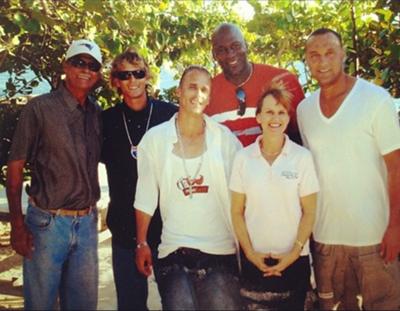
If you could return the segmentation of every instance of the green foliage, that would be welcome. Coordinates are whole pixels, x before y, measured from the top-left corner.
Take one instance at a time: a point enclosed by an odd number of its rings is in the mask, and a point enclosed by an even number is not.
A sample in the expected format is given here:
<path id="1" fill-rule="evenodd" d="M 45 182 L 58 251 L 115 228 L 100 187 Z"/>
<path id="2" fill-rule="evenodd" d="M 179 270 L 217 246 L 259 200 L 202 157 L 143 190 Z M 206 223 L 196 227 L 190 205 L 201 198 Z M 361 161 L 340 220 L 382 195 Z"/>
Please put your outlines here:
<path id="1" fill-rule="evenodd" d="M 303 59 L 305 42 L 309 34 L 314 30 L 321 27 L 331 28 L 339 32 L 348 51 L 347 68 L 350 74 L 357 75 L 374 82 L 390 90 L 393 96 L 400 97 L 400 72 L 399 68 L 400 50 L 400 21 L 399 14 L 400 2 L 395 0 L 380 0 L 376 1 L 368 0 L 359 1 L 355 0 L 326 0 L 304 1 L 299 0 L 285 1 L 260 1 L 252 0 L 250 1 L 256 12 L 254 17 L 247 25 L 247 29 L 252 40 L 251 46 L 252 58 L 262 62 L 279 65 L 294 70 L 294 62 L 298 61 Z M 317 86 L 306 71 L 307 82 L 304 86 L 305 90 L 313 90 Z"/>
<path id="2" fill-rule="evenodd" d="M 85 37 L 96 41 L 102 50 L 106 63 L 129 46 L 135 47 L 150 63 L 156 84 L 162 63 L 166 60 L 171 60 L 179 72 L 187 65 L 193 63 L 203 64 L 212 69 L 212 60 L 210 56 L 209 36 L 215 26 L 226 19 L 238 20 L 230 6 L 231 2 L 213 2 L 206 4 L 202 0 L 190 1 L 146 0 L 134 1 L 112 0 L 79 0 L 61 1 L 39 0 L 2 0 L 0 8 L 0 72 L 14 73 L 7 86 L 6 98 L 11 98 L 17 94 L 30 94 L 34 83 L 18 77 L 28 70 L 32 70 L 40 80 L 46 80 L 53 88 L 58 85 L 62 72 L 62 62 L 65 51 L 72 40 Z M 98 92 L 101 104 L 106 107 L 115 100 L 116 94 L 107 88 L 107 73 L 105 73 L 105 82 Z"/>
<path id="3" fill-rule="evenodd" d="M 169 60 L 178 76 L 188 64 L 200 64 L 206 66 L 214 75 L 220 70 L 211 57 L 210 37 L 214 28 L 223 21 L 234 22 L 242 28 L 249 47 L 250 59 L 255 62 L 262 62 L 296 71 L 303 58 L 305 40 L 312 31 L 320 27 L 333 28 L 342 34 L 344 43 L 348 49 L 347 67 L 350 73 L 361 76 L 385 87 L 396 97 L 400 97 L 400 0 L 248 0 L 255 12 L 254 18 L 246 23 L 232 8 L 240 1 L 210 0 L 75 0 L 63 1 L 41 0 L 0 0 L 0 73 L 7 72 L 12 76 L 6 84 L 6 102 L 20 94 L 29 95 L 39 81 L 46 81 L 54 88 L 59 84 L 62 73 L 62 63 L 65 50 L 73 39 L 86 38 L 95 40 L 101 48 L 105 59 L 104 79 L 97 91 L 101 106 L 106 107 L 117 101 L 117 94 L 108 87 L 107 66 L 114 56 L 130 46 L 136 48 L 149 62 L 154 78 L 153 85 L 157 84 L 161 65 Z M 169 100 L 175 98 L 175 89 L 164 90 L 162 97 Z M 307 82 L 304 90 L 313 90 L 316 86 L 306 71 Z M 22 77 L 26 71 L 33 71 L 37 77 L 30 81 Z M 9 137 L 5 133 L 1 132 L 0 137 Z M 160 90 L 155 90 L 155 94 L 160 94 Z M 0 174 L 0 184 L 4 182 Z"/>

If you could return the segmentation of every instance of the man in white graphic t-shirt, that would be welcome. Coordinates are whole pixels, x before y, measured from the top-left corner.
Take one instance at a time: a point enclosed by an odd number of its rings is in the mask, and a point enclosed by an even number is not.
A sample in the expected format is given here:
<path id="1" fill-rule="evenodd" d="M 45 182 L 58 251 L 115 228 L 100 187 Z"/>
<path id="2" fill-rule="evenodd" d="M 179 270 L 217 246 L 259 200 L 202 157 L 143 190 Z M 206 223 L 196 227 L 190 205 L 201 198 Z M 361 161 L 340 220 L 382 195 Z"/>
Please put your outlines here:
<path id="1" fill-rule="evenodd" d="M 356 295 L 361 293 L 363 308 L 367 310 L 383 309 L 388 310 L 398 309 L 400 304 L 400 288 L 397 282 L 398 272 L 398 263 L 397 259 L 400 249 L 400 196 L 397 188 L 400 183 L 400 129 L 392 98 L 384 89 L 362 79 L 349 76 L 344 71 L 345 54 L 340 35 L 333 30 L 322 28 L 312 32 L 306 43 L 306 60 L 312 74 L 321 88 L 302 101 L 297 110 L 300 131 L 305 145 L 309 147 L 314 157 L 321 187 L 314 230 L 316 279 L 320 305 L 322 309 L 332 309 L 335 304 L 341 303 L 340 309 L 358 309 Z"/>
<path id="2" fill-rule="evenodd" d="M 179 99 L 179 111 L 171 120 L 149 130 L 142 139 L 138 147 L 138 181 L 135 202 L 137 229 L 137 240 L 136 261 L 139 271 L 148 277 L 152 269 L 151 253 L 146 241 L 148 225 L 159 201 L 160 210 L 163 226 L 156 273 L 164 310 L 182 310 L 205 309 L 216 310 L 229 309 L 236 310 L 241 308 L 238 281 L 236 277 L 237 270 L 235 241 L 230 218 L 230 201 L 227 183 L 234 155 L 240 147 L 240 143 L 229 129 L 212 120 L 203 114 L 204 108 L 208 105 L 211 86 L 211 76 L 205 68 L 198 66 L 190 66 L 183 73 L 177 92 Z"/>

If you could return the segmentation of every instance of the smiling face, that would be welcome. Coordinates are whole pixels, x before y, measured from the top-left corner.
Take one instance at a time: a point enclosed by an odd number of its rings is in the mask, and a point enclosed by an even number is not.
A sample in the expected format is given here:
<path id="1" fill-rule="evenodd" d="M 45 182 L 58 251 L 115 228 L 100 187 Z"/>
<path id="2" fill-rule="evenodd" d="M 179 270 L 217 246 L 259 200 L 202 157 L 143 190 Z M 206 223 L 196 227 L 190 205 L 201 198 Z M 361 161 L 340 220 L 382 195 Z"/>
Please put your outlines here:
<path id="1" fill-rule="evenodd" d="M 91 71 L 87 65 L 82 68 L 75 66 L 67 59 L 63 64 L 63 68 L 65 75 L 65 83 L 67 88 L 72 92 L 80 92 L 89 93 L 101 77 L 100 71 Z M 87 64 L 98 63 L 95 59 L 89 55 L 85 54 L 78 54 L 80 55 L 74 56 L 74 58 L 78 57 Z"/>
<path id="2" fill-rule="evenodd" d="M 225 25 L 217 29 L 212 38 L 212 50 L 213 56 L 220 66 L 228 80 L 232 80 L 240 78 L 243 74 L 245 80 L 248 74 L 246 70 L 248 64 L 247 57 L 247 47 L 242 34 L 238 28 L 231 25 Z"/>
<path id="3" fill-rule="evenodd" d="M 262 129 L 263 133 L 275 135 L 283 135 L 288 125 L 290 118 L 287 109 L 275 99 L 275 97 L 270 94 L 263 99 L 262 106 L 260 112 L 256 116 L 256 120 L 260 125 Z"/>
<path id="4" fill-rule="evenodd" d="M 209 74 L 203 70 L 193 69 L 185 74 L 182 79 L 181 83 L 177 89 L 177 95 L 179 98 L 179 113 L 185 113 L 193 115 L 201 115 L 206 107 L 209 103 L 211 87 L 211 78 Z"/>
<path id="5" fill-rule="evenodd" d="M 314 35 L 309 38 L 306 44 L 306 61 L 313 77 L 316 79 L 321 87 L 325 87 L 334 85 L 344 73 L 344 66 L 345 52 L 338 38 L 332 33 L 326 33 L 319 35 Z"/>
<path id="6" fill-rule="evenodd" d="M 117 67 L 117 71 L 132 71 L 143 70 L 146 72 L 146 76 L 142 78 L 136 78 L 132 75 L 129 76 L 127 80 L 122 80 L 117 77 L 113 77 L 113 85 L 118 88 L 124 99 L 125 103 L 130 103 L 136 101 L 144 102 L 147 98 L 146 91 L 146 85 L 149 78 L 148 72 L 145 66 L 141 62 L 131 63 L 124 59 Z"/>

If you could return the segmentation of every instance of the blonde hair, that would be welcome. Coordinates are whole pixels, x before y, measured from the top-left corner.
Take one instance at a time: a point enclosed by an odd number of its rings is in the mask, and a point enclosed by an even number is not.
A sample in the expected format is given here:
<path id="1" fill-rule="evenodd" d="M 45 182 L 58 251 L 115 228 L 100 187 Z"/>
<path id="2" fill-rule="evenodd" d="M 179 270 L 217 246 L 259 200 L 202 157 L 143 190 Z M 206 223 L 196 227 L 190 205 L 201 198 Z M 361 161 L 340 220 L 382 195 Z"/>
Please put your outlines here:
<path id="1" fill-rule="evenodd" d="M 111 67 L 110 76 L 110 80 L 111 86 L 115 88 L 116 86 L 114 80 L 114 74 L 118 71 L 118 67 L 125 61 L 133 65 L 136 65 L 143 68 L 146 72 L 146 76 L 150 79 L 151 77 L 151 73 L 149 67 L 147 63 L 142 56 L 139 55 L 139 54 L 134 48 L 128 47 L 124 52 L 116 56 L 112 62 Z"/>
<path id="2" fill-rule="evenodd" d="M 256 115 L 260 113 L 262 109 L 264 99 L 268 96 L 270 95 L 276 99 L 277 103 L 277 104 L 281 104 L 288 112 L 289 114 L 291 113 L 293 108 L 292 105 L 293 94 L 289 91 L 287 90 L 285 85 L 283 81 L 281 80 L 277 80 L 279 81 L 272 81 L 268 88 L 267 89 L 262 95 L 260 98 L 257 103 L 256 110 Z"/>

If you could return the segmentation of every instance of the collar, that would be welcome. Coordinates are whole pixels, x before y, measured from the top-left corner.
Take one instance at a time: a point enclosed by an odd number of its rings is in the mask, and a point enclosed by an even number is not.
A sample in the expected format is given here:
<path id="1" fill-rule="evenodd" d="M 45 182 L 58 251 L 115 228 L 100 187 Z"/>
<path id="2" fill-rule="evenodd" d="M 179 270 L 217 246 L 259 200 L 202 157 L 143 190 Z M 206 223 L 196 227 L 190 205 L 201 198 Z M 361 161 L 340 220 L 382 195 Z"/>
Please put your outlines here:
<path id="1" fill-rule="evenodd" d="M 66 106 L 70 112 L 73 111 L 79 107 L 80 107 L 79 103 L 75 97 L 70 93 L 66 87 L 65 88 L 64 82 L 62 82 L 55 92 L 59 94 L 63 99 L 65 103 Z M 91 110 L 93 110 L 95 101 L 92 97 L 88 95 L 86 99 L 86 109 Z"/>
<path id="2" fill-rule="evenodd" d="M 128 116 L 140 116 L 142 115 L 147 116 L 149 112 L 150 108 L 150 107 L 153 103 L 154 106 L 153 100 L 148 97 L 147 98 L 147 102 L 145 106 L 142 110 L 136 111 L 132 110 L 124 101 L 122 101 L 116 105 L 117 108 L 122 111 Z"/>
<path id="3" fill-rule="evenodd" d="M 262 135 L 259 135 L 256 139 L 256 141 L 248 147 L 250 150 L 251 155 L 255 157 L 262 157 L 262 155 L 259 143 L 262 138 Z M 281 155 L 287 156 L 290 152 L 291 148 L 291 146 L 293 143 L 290 139 L 286 134 L 284 134 L 285 138 L 285 142 L 284 145 L 280 154 Z"/>

